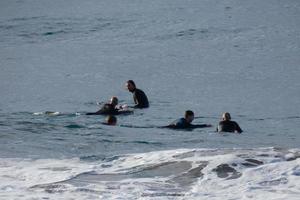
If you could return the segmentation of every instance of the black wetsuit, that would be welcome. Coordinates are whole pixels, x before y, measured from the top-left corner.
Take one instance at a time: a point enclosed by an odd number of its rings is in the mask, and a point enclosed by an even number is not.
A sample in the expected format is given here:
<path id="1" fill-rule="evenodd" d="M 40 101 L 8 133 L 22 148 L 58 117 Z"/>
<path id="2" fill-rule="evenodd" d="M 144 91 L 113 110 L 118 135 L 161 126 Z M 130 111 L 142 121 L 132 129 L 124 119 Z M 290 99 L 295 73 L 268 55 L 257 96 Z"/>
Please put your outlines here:
<path id="1" fill-rule="evenodd" d="M 104 104 L 100 110 L 96 112 L 92 113 L 88 113 L 85 115 L 115 115 L 119 114 L 118 109 L 114 108 L 116 107 L 111 104 Z"/>
<path id="2" fill-rule="evenodd" d="M 132 90 L 133 96 L 133 98 L 136 105 L 133 107 L 138 108 L 148 108 L 149 106 L 148 98 L 147 97 L 143 91 L 139 89 L 136 88 L 133 92 Z"/>
<path id="3" fill-rule="evenodd" d="M 201 128 L 210 127 L 210 125 L 204 124 L 199 124 L 195 125 L 187 122 L 185 118 L 181 118 L 171 123 L 170 125 L 166 126 L 165 127 L 165 128 L 180 129 L 186 129 Z"/>
<path id="4" fill-rule="evenodd" d="M 241 128 L 239 126 L 235 121 L 231 121 L 228 120 L 224 121 L 220 121 L 218 126 L 217 129 L 218 132 L 233 132 L 238 131 L 236 132 L 241 133 L 243 132 Z"/>

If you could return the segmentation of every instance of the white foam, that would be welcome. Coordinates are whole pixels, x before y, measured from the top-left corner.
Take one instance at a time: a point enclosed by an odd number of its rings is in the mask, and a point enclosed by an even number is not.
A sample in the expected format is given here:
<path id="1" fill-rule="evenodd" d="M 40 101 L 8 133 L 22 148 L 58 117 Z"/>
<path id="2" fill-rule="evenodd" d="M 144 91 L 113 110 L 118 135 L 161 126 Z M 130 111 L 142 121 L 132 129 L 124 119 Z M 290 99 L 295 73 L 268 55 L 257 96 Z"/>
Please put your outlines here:
<path id="1" fill-rule="evenodd" d="M 0 198 L 4 196 L 5 197 L 14 198 L 18 197 L 18 194 L 26 195 L 30 194 L 31 196 L 30 188 L 36 185 L 40 184 L 44 184 L 58 182 L 69 178 L 76 175 L 76 174 L 92 170 L 92 166 L 81 162 L 77 159 L 68 159 L 64 160 L 50 159 L 46 159 L 34 160 L 28 159 L 24 160 L 20 159 L 8 159 L 0 158 L 0 175 L 1 179 L 0 186 Z"/>
<path id="2" fill-rule="evenodd" d="M 19 198 L 19 194 L 30 198 L 85 199 L 93 199 L 97 198 L 104 199 L 181 199 L 264 199 L 268 198 L 277 199 L 296 199 L 300 193 L 300 160 L 294 157 L 300 154 L 300 149 L 286 150 L 277 150 L 272 148 L 254 149 L 182 149 L 125 155 L 115 160 L 107 162 L 98 161 L 92 162 L 84 162 L 78 159 L 47 159 L 33 160 L 11 159 L 0 159 L 0 197 L 10 199 Z M 229 172 L 227 177 L 219 177 L 215 170 L 221 164 L 226 164 L 236 170 L 242 176 L 234 177 L 234 172 Z M 198 169 L 203 175 L 189 173 L 191 169 L 203 165 L 203 169 Z M 251 163 L 250 167 L 244 164 Z"/>
<path id="3" fill-rule="evenodd" d="M 237 179 L 229 180 L 217 178 L 215 174 L 211 172 L 215 165 L 211 165 L 212 163 L 205 169 L 207 173 L 205 177 L 197 182 L 188 196 L 192 197 L 195 199 L 201 197 L 201 199 L 248 199 L 252 198 L 259 199 L 264 199 L 272 197 L 272 199 L 297 199 L 300 191 L 300 181 L 299 177 L 295 176 L 295 168 L 299 167 L 300 161 L 298 160 L 287 162 L 282 162 L 268 163 L 257 167 L 245 169 L 240 169 L 243 175 Z M 226 163 L 226 160 L 217 160 Z"/>
<path id="4" fill-rule="evenodd" d="M 33 115 L 41 115 L 56 116 L 61 114 L 61 113 L 57 111 L 47 111 L 43 112 L 34 112 Z"/>

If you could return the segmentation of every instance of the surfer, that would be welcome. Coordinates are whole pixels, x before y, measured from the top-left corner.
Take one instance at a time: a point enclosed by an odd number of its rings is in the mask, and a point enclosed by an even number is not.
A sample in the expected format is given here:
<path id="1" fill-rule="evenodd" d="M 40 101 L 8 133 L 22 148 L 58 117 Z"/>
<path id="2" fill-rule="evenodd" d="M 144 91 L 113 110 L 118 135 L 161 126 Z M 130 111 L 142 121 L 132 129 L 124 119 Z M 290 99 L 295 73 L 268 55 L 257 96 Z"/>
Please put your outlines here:
<path id="1" fill-rule="evenodd" d="M 194 119 L 194 115 L 193 111 L 189 110 L 188 109 L 185 113 L 185 114 L 184 118 L 179 118 L 181 119 L 176 120 L 167 126 L 165 126 L 165 128 L 180 129 L 185 129 L 200 128 L 211 127 L 211 125 L 207 124 L 191 124 L 191 123 Z"/>
<path id="2" fill-rule="evenodd" d="M 97 112 L 91 113 L 86 113 L 86 115 L 112 115 L 125 114 L 129 114 L 133 112 L 131 110 L 127 110 L 123 108 L 124 107 L 118 105 L 118 98 L 116 97 L 112 97 L 110 100 L 110 102 L 103 105 Z"/>
<path id="3" fill-rule="evenodd" d="M 129 92 L 133 93 L 133 97 L 135 104 L 134 108 L 148 108 L 149 106 L 148 98 L 147 97 L 145 93 L 141 90 L 137 88 L 133 80 L 129 80 L 126 82 L 126 86 L 129 91 Z"/>
<path id="4" fill-rule="evenodd" d="M 111 115 L 107 116 L 104 123 L 102 124 L 106 125 L 115 126 L 117 122 L 117 118 L 115 116 Z"/>
<path id="5" fill-rule="evenodd" d="M 226 112 L 222 114 L 222 121 L 220 121 L 217 127 L 217 132 L 236 132 L 241 133 L 243 132 L 241 128 L 240 127 L 237 122 L 233 121 L 231 121 L 231 118 L 230 113 Z"/>

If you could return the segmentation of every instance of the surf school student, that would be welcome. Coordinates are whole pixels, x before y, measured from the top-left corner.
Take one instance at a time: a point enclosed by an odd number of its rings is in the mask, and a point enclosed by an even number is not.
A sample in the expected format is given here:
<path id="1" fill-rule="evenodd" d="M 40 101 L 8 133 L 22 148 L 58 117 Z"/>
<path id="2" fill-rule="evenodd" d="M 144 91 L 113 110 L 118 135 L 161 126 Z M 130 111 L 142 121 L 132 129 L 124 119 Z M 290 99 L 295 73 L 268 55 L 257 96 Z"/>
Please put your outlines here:
<path id="1" fill-rule="evenodd" d="M 96 112 L 92 113 L 88 113 L 85 115 L 114 115 L 119 114 L 119 109 L 117 108 L 118 102 L 118 98 L 116 97 L 112 97 L 110 100 L 110 102 L 105 104 L 101 107 L 101 109 Z"/>
<path id="2" fill-rule="evenodd" d="M 115 126 L 117 122 L 117 118 L 115 116 L 111 115 L 108 116 L 108 118 L 107 116 L 105 120 L 106 122 L 102 124 L 113 126 Z"/>
<path id="3" fill-rule="evenodd" d="M 189 110 L 188 110 L 184 112 L 186 113 L 185 114 L 184 118 L 179 118 L 181 119 L 176 120 L 167 126 L 165 126 L 166 128 L 179 129 L 199 128 L 211 127 L 211 125 L 207 124 L 199 124 L 195 125 L 190 123 L 194 120 L 194 115 L 193 111 Z"/>
<path id="4" fill-rule="evenodd" d="M 133 97 L 135 104 L 134 108 L 148 108 L 149 106 L 148 98 L 147 97 L 145 93 L 141 90 L 137 88 L 133 80 L 129 80 L 126 82 L 126 86 L 129 91 L 129 92 L 133 93 Z"/>
<path id="5" fill-rule="evenodd" d="M 241 128 L 240 127 L 237 122 L 233 121 L 231 121 L 231 118 L 230 113 L 226 112 L 222 114 L 222 121 L 220 121 L 217 127 L 217 132 L 236 132 L 241 133 L 243 132 Z"/>

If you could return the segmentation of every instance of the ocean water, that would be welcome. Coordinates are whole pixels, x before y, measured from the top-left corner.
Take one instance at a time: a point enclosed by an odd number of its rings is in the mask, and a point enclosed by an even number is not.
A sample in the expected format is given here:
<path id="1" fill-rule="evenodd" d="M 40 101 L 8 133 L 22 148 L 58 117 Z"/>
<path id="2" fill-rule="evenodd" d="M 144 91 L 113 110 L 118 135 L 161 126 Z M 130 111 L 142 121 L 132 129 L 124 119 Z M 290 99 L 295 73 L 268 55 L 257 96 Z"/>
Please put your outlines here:
<path id="1" fill-rule="evenodd" d="M 64 0 L 0 0 L 0 199 L 194 199 L 298 199 L 300 194 L 300 103 L 300 2 L 296 0 L 239 1 L 235 0 L 166 0 L 162 1 L 128 0 Z M 121 104 L 133 105 L 132 95 L 123 87 L 128 79 L 132 79 L 147 95 L 150 101 L 150 109 L 135 110 L 133 115 L 118 116 L 118 125 L 113 127 L 103 125 L 104 116 L 85 116 L 86 112 L 96 111 L 99 107 L 96 102 L 104 102 L 117 95 Z M 158 128 L 182 116 L 187 109 L 194 110 L 196 117 L 194 123 L 213 124 L 212 128 L 177 131 Z M 214 131 L 223 112 L 231 112 L 233 120 L 239 123 L 244 132 L 240 134 L 218 134 Z"/>

